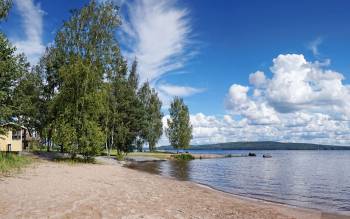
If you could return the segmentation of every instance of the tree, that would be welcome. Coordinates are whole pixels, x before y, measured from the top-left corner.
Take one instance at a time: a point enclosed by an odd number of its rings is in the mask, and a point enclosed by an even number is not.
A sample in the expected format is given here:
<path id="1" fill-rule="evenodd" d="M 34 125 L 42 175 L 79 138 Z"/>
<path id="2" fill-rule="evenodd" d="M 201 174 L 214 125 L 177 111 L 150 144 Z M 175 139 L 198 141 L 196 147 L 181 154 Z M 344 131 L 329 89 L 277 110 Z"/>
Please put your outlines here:
<path id="1" fill-rule="evenodd" d="M 42 83 L 42 97 L 41 95 L 42 102 L 40 110 L 40 126 L 37 131 L 46 144 L 47 146 L 47 151 L 49 151 L 52 146 L 52 140 L 54 128 L 53 124 L 55 119 L 59 117 L 58 111 L 54 102 L 55 98 L 59 92 L 62 81 L 59 75 L 59 69 L 66 63 L 64 54 L 60 53 L 56 47 L 52 46 L 47 48 L 44 54 L 39 61 L 38 65 L 36 65 L 34 70 L 45 82 Z M 63 152 L 63 145 L 61 145 L 61 152 Z"/>
<path id="2" fill-rule="evenodd" d="M 155 90 L 150 88 L 149 83 L 147 82 L 139 89 L 138 95 L 143 107 L 143 119 L 141 124 L 142 126 L 141 137 L 139 137 L 149 144 L 149 151 L 154 151 L 156 145 L 162 134 L 162 119 L 163 115 L 161 111 L 162 104 Z"/>
<path id="3" fill-rule="evenodd" d="M 179 149 L 186 149 L 190 147 L 190 141 L 192 138 L 192 125 L 190 124 L 190 120 L 188 107 L 184 104 L 183 99 L 178 97 L 175 97 L 171 104 L 170 109 L 169 108 L 170 117 L 167 121 L 168 127 L 166 131 L 166 134 L 169 139 L 169 141 L 174 148 L 178 150 Z"/>
<path id="4" fill-rule="evenodd" d="M 13 120 L 13 115 L 15 111 L 16 107 L 13 103 L 14 92 L 20 81 L 25 72 L 28 72 L 29 65 L 23 55 L 15 55 L 16 48 L 11 45 L 10 43 L 2 33 L 0 33 L 0 122 L 8 122 Z M 0 132 L 4 132 L 3 131 L 0 127 Z"/>
<path id="5" fill-rule="evenodd" d="M 33 71 L 33 72 L 26 72 L 14 90 L 13 105 L 15 106 L 13 115 L 17 120 L 17 122 L 25 126 L 28 130 L 31 136 L 34 132 L 38 132 L 41 128 L 41 116 L 42 118 L 41 110 L 43 106 L 42 94 L 43 88 L 42 80 L 41 79 L 37 72 Z"/>
<path id="6" fill-rule="evenodd" d="M 10 0 L 0 0 L 0 20 L 5 19 L 7 16 L 12 5 L 12 1 Z"/>
<path id="7" fill-rule="evenodd" d="M 113 82 L 113 92 L 114 96 L 113 101 L 113 127 L 114 127 L 112 135 L 114 140 L 114 144 L 118 152 L 119 153 L 132 151 L 135 147 L 138 142 L 138 137 L 140 133 L 143 116 L 142 111 L 142 105 L 137 95 L 138 79 L 136 63 L 135 61 L 130 71 L 128 77 L 124 74 L 119 74 Z"/>
<path id="8" fill-rule="evenodd" d="M 48 79 L 46 93 L 49 101 L 48 108 L 48 112 L 52 115 L 53 121 L 48 120 L 48 132 L 52 131 L 54 139 L 59 144 L 67 151 L 71 152 L 72 154 L 81 153 L 85 156 L 92 156 L 99 152 L 102 148 L 106 140 L 105 133 L 109 130 L 106 130 L 109 118 L 106 115 L 106 106 L 107 94 L 104 80 L 109 82 L 119 67 L 121 57 L 118 44 L 115 35 L 116 28 L 120 25 L 118 12 L 118 8 L 110 2 L 99 4 L 94 0 L 80 10 L 73 10 L 71 17 L 62 27 L 57 34 L 54 45 L 50 49 L 47 54 L 47 58 L 43 60 L 43 71 Z"/>
<path id="9" fill-rule="evenodd" d="M 42 120 L 47 114 L 42 111 L 43 107 L 43 82 L 40 74 L 36 69 L 31 72 L 29 71 L 30 65 L 23 54 L 16 55 L 16 48 L 11 45 L 4 35 L 0 32 L 0 122 L 7 122 L 11 121 L 16 122 L 28 128 L 30 134 L 38 132 L 42 129 Z M 5 19 L 12 5 L 12 0 L 0 0 L 0 20 Z"/>
<path id="10" fill-rule="evenodd" d="M 103 92 L 101 92 L 101 87 L 102 81 L 99 75 L 99 69 L 87 60 L 83 60 L 80 56 L 72 56 L 69 65 L 62 66 L 60 73 L 63 82 L 60 92 L 55 99 L 55 106 L 59 112 L 59 116 L 54 123 L 57 127 L 61 127 L 65 128 L 69 127 L 70 133 L 67 133 L 65 130 L 57 128 L 55 131 L 60 133 L 56 135 L 66 140 L 59 143 L 64 143 L 70 142 L 70 145 L 64 145 L 68 151 L 74 156 L 75 154 L 80 153 L 87 157 L 97 154 L 102 148 L 102 146 L 105 138 L 98 120 L 101 115 L 104 102 L 100 102 L 103 100 Z"/>

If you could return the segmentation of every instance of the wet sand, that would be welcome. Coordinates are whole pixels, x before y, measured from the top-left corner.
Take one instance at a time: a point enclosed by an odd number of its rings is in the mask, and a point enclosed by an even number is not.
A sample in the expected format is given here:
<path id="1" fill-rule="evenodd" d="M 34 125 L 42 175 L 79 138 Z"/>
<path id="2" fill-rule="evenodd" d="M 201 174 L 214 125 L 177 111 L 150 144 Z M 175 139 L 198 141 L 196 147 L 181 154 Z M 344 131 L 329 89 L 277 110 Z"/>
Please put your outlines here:
<path id="1" fill-rule="evenodd" d="M 180 181 L 127 168 L 113 164 L 79 164 L 73 165 L 44 161 L 29 167 L 22 172 L 11 177 L 0 177 L 0 218 L 153 218 L 255 218 L 264 218 L 268 219 L 279 218 L 342 218 L 344 217 L 322 213 L 318 211 L 298 208 L 236 196 L 218 191 L 190 182 Z"/>

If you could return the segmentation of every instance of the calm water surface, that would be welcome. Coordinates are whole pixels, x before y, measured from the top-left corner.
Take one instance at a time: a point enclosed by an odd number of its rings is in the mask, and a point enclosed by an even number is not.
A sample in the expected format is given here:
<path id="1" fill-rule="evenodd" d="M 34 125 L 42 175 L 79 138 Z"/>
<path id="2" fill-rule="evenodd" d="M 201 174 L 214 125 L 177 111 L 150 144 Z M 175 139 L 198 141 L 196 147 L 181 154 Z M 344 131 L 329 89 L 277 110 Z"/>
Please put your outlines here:
<path id="1" fill-rule="evenodd" d="M 207 185 L 217 189 L 235 194 L 272 201 L 284 203 L 297 206 L 318 209 L 330 212 L 335 212 L 350 215 L 350 151 L 254 151 L 258 157 L 242 157 L 215 159 L 208 159 L 188 161 L 174 161 L 137 163 L 130 167 L 158 174 L 174 177 L 181 180 L 189 180 Z M 239 154 L 246 154 L 249 152 L 241 151 L 225 151 L 191 151 L 191 153 L 216 153 Z M 267 153 L 271 154 L 273 158 L 262 158 L 262 155 Z"/>

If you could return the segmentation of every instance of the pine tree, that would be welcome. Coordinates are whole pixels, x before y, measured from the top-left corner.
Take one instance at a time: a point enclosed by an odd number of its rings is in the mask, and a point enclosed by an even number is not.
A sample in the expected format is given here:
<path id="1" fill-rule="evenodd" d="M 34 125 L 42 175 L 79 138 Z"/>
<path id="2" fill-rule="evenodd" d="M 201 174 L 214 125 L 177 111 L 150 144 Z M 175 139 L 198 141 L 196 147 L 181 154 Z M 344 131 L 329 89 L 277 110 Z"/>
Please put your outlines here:
<path id="1" fill-rule="evenodd" d="M 113 103 L 114 107 L 113 121 L 114 129 L 112 134 L 114 140 L 114 144 L 118 152 L 119 153 L 132 151 L 136 146 L 139 134 L 141 129 L 142 117 L 142 105 L 137 95 L 138 80 L 138 76 L 136 67 L 136 63 L 135 61 L 132 67 L 128 76 L 125 75 L 125 68 L 121 68 L 124 70 L 115 79 L 113 83 L 113 90 L 114 96 Z"/>
<path id="2" fill-rule="evenodd" d="M 170 117 L 167 121 L 168 127 L 166 131 L 166 135 L 167 135 L 172 146 L 176 149 L 186 149 L 190 147 L 190 141 L 192 138 L 192 125 L 190 124 L 190 120 L 188 107 L 184 104 L 183 99 L 178 97 L 175 97 L 171 104 L 171 106 L 169 110 Z"/>
<path id="3" fill-rule="evenodd" d="M 142 127 L 141 135 L 141 139 L 148 143 L 150 151 L 154 151 L 156 145 L 162 134 L 162 119 L 163 115 L 161 109 L 162 104 L 155 90 L 150 88 L 149 83 L 146 81 L 140 89 L 138 95 L 143 107 L 143 119 L 141 123 Z"/>

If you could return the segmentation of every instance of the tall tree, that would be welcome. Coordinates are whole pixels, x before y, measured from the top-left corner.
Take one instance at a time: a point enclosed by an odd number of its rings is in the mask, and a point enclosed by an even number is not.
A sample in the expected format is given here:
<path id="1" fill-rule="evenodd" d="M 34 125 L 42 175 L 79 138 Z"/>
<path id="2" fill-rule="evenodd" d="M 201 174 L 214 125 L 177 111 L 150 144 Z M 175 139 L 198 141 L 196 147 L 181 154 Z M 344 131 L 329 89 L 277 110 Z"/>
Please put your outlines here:
<path id="1" fill-rule="evenodd" d="M 183 99 L 178 97 L 175 97 L 171 104 L 169 111 L 170 115 L 170 117 L 167 121 L 168 127 L 166 131 L 166 135 L 167 135 L 172 146 L 176 149 L 186 149 L 190 147 L 190 141 L 192 138 L 192 126 L 190 123 L 190 119 L 188 107 L 184 104 Z"/>
<path id="2" fill-rule="evenodd" d="M 12 120 L 16 107 L 13 103 L 14 92 L 16 87 L 19 83 L 24 73 L 28 71 L 29 65 L 23 55 L 16 55 L 15 53 L 16 49 L 10 43 L 2 33 L 0 33 L 0 122 L 7 122 Z M 0 133 L 4 131 L 0 129 Z"/>
<path id="3" fill-rule="evenodd" d="M 113 122 L 114 128 L 112 135 L 114 140 L 114 144 L 118 152 L 118 153 L 132 151 L 135 147 L 137 142 L 137 138 L 140 134 L 142 118 L 143 118 L 142 111 L 142 105 L 137 95 L 138 79 L 136 65 L 135 61 L 130 71 L 128 77 L 124 74 L 119 74 L 113 82 L 113 88 L 115 97 L 113 102 L 114 108 Z"/>
<path id="4" fill-rule="evenodd" d="M 100 70 L 87 60 L 84 60 L 78 56 L 72 56 L 69 65 L 63 66 L 60 70 L 60 75 L 63 81 L 61 89 L 55 100 L 55 107 L 59 109 L 59 115 L 58 120 L 53 123 L 57 126 L 56 133 L 62 140 L 61 144 L 65 144 L 66 150 L 74 156 L 75 154 L 80 153 L 87 157 L 97 154 L 102 148 L 104 140 L 104 136 L 99 122 L 99 118 L 101 114 L 104 102 L 100 102 L 103 100 L 103 92 L 100 91 L 102 81 L 98 73 Z M 71 130 L 68 133 L 65 129 Z"/>
<path id="5" fill-rule="evenodd" d="M 103 80 L 110 81 L 118 66 L 121 58 L 117 41 L 115 37 L 115 32 L 120 23 L 118 12 L 118 8 L 110 2 L 99 4 L 94 0 L 80 10 L 74 10 L 70 19 L 65 23 L 56 36 L 54 45 L 50 54 L 53 59 L 46 63 L 46 70 L 49 69 L 47 76 L 52 76 L 52 87 L 49 85 L 49 90 L 54 94 L 50 104 L 50 112 L 55 114 L 54 121 L 50 124 L 54 124 L 54 136 L 56 141 L 62 139 L 59 143 L 65 148 L 73 154 L 80 153 L 84 155 L 89 156 L 96 154 L 103 146 L 106 138 L 103 131 L 107 123 L 103 121 L 107 118 L 104 114 L 106 113 L 106 87 Z M 64 131 L 68 129 L 70 132 Z"/>
<path id="6" fill-rule="evenodd" d="M 50 151 L 52 144 L 52 137 L 54 129 L 53 124 L 54 120 L 58 117 L 58 109 L 53 106 L 55 106 L 54 101 L 55 96 L 59 93 L 60 87 L 62 81 L 59 75 L 59 69 L 66 63 L 65 58 L 65 54 L 59 52 L 55 45 L 47 48 L 44 54 L 41 58 L 38 64 L 34 70 L 43 80 L 42 87 L 42 104 L 40 110 L 41 117 L 40 118 L 40 127 L 37 131 L 46 144 L 47 146 L 47 151 Z M 61 150 L 63 153 L 63 145 L 61 145 Z"/>
<path id="7" fill-rule="evenodd" d="M 32 72 L 25 73 L 25 74 L 14 91 L 13 104 L 15 106 L 14 115 L 18 122 L 26 127 L 31 135 L 37 132 L 41 129 L 41 116 L 42 118 L 41 110 L 43 103 L 42 96 L 43 86 L 42 81 L 40 77 L 35 70 Z"/>
<path id="8" fill-rule="evenodd" d="M 138 95 L 143 107 L 143 119 L 141 123 L 142 127 L 141 135 L 141 139 L 148 143 L 150 151 L 154 151 L 156 145 L 162 134 L 162 119 L 163 115 L 161 109 L 162 104 L 155 90 L 150 88 L 149 83 L 147 82 L 139 89 Z"/>

